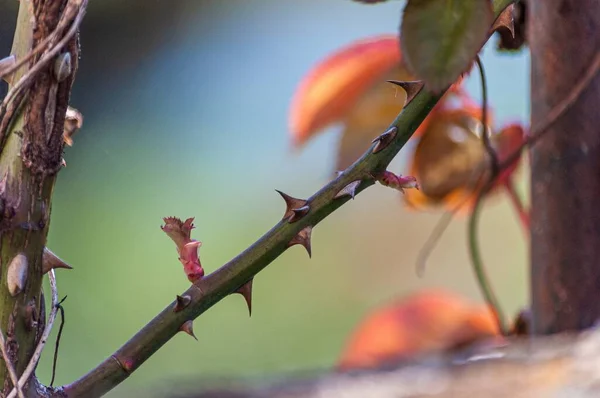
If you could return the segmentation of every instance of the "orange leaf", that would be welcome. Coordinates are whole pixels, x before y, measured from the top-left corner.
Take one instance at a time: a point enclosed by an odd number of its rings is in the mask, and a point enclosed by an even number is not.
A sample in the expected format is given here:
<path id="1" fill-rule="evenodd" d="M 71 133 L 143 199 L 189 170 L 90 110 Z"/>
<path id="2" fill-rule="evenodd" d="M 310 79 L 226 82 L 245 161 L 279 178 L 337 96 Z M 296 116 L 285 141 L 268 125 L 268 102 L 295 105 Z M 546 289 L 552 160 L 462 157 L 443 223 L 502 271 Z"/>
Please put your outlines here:
<path id="1" fill-rule="evenodd" d="M 401 57 L 398 37 L 394 35 L 382 35 L 352 43 L 328 57 L 311 70 L 301 82 L 293 98 L 290 113 L 290 129 L 294 147 L 300 147 L 313 135 L 332 123 L 340 121 L 345 118 L 350 110 L 357 102 L 375 83 L 384 81 L 384 76 L 400 63 Z"/>
<path id="2" fill-rule="evenodd" d="M 471 303 L 458 295 L 441 290 L 430 290 L 417 293 L 402 300 L 395 301 L 374 310 L 358 325 L 347 344 L 338 363 L 338 368 L 343 369 L 368 368 L 382 365 L 389 361 L 410 358 L 423 353 L 447 350 L 483 339 L 497 337 L 499 333 L 493 314 L 486 306 Z"/>

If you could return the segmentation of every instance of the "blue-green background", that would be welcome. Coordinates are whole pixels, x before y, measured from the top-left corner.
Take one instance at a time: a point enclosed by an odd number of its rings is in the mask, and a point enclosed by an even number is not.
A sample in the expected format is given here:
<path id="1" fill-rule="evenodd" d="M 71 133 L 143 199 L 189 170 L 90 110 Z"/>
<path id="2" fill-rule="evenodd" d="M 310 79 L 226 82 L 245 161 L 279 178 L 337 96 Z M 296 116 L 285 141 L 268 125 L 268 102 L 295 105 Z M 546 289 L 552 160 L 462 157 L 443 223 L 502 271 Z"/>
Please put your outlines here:
<path id="1" fill-rule="evenodd" d="M 193 236 L 202 241 L 201 260 L 208 273 L 242 251 L 281 218 L 283 203 L 274 188 L 302 198 L 310 195 L 325 183 L 333 165 L 338 129 L 330 129 L 297 154 L 290 150 L 286 120 L 291 96 L 304 73 L 326 55 L 353 40 L 380 33 L 396 32 L 403 2 L 396 1 L 370 6 L 346 0 L 231 0 L 227 1 L 91 0 L 81 33 L 82 57 L 71 103 L 85 115 L 84 126 L 65 155 L 68 166 L 60 173 L 54 197 L 49 247 L 75 267 L 75 271 L 57 271 L 60 294 L 69 296 L 64 304 L 67 318 L 60 349 L 57 384 L 70 382 L 101 362 L 188 286 L 172 243 L 160 229 L 162 216 L 197 217 Z M 451 288 L 480 301 L 469 266 L 464 219 L 455 220 L 431 257 L 425 277 L 419 280 L 414 271 L 415 257 L 441 213 L 407 213 L 396 191 L 374 186 L 332 215 L 313 231 L 313 260 L 298 246 L 286 252 L 255 279 L 253 316 L 249 319 L 241 296 L 229 297 L 194 322 L 199 343 L 182 334 L 172 340 L 109 396 L 114 397 L 158 395 L 176 383 L 212 376 L 263 375 L 332 366 L 351 329 L 370 308 L 398 295 L 431 286 Z M 507 313 L 513 313 L 527 301 L 526 240 L 505 199 L 490 202 L 482 221 L 482 246 L 486 265 Z M 497 55 L 491 43 L 484 54 L 496 124 L 529 119 L 528 55 Z M 0 50 L 9 54 L 17 1 L 0 1 Z M 49 382 L 52 347 L 46 353 L 37 371 L 43 382 Z M 467 83 L 476 98 L 480 98 L 477 75 Z M 404 161 L 402 154 L 393 164 L 393 171 L 402 172 Z"/>

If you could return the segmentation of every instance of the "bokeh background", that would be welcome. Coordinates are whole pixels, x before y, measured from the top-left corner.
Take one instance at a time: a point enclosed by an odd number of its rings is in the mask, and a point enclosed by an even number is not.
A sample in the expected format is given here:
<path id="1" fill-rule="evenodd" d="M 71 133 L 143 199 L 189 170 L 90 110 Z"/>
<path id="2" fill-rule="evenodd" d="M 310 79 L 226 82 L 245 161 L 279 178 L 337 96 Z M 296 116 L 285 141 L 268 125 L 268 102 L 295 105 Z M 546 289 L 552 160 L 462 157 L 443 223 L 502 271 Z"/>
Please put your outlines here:
<path id="1" fill-rule="evenodd" d="M 193 237 L 202 241 L 201 260 L 208 273 L 239 253 L 279 220 L 285 206 L 274 188 L 304 198 L 325 184 L 332 169 L 339 128 L 330 128 L 300 152 L 291 152 L 287 127 L 288 106 L 296 85 L 309 68 L 332 51 L 359 38 L 398 31 L 402 0 L 370 6 L 346 0 L 177 0 L 91 0 L 81 31 L 82 57 L 71 103 L 85 115 L 84 127 L 66 153 L 67 167 L 60 174 L 54 197 L 49 247 L 76 268 L 72 271 L 57 271 L 60 295 L 67 295 L 65 325 L 58 362 L 57 385 L 74 380 L 101 362 L 188 286 L 172 243 L 160 229 L 162 216 L 197 217 Z M 286 252 L 255 279 L 254 310 L 250 320 L 241 296 L 228 297 L 194 322 L 199 343 L 185 335 L 177 336 L 112 393 L 109 397 L 156 396 L 201 378 L 275 375 L 294 371 L 328 369 L 335 361 L 352 328 L 371 309 L 395 297 L 428 287 L 443 287 L 481 301 L 468 261 L 465 219 L 455 220 L 431 256 L 425 276 L 419 279 L 414 271 L 415 258 L 441 213 L 415 213 L 404 210 L 398 193 L 375 185 L 328 218 L 313 231 L 313 260 L 298 246 Z M 507 201 L 501 198 L 488 204 L 480 228 L 485 262 L 506 312 L 512 314 L 527 302 L 527 242 Z M 498 55 L 492 42 L 484 52 L 496 124 L 529 120 L 528 54 Z M 18 1 L 0 1 L 0 54 L 9 54 Z M 37 371 L 43 382 L 49 382 L 53 347 L 49 346 Z M 475 99 L 481 98 L 477 74 L 467 84 Z M 393 163 L 392 171 L 403 172 L 406 150 Z M 521 171 L 520 189 L 526 193 L 527 181 Z"/>

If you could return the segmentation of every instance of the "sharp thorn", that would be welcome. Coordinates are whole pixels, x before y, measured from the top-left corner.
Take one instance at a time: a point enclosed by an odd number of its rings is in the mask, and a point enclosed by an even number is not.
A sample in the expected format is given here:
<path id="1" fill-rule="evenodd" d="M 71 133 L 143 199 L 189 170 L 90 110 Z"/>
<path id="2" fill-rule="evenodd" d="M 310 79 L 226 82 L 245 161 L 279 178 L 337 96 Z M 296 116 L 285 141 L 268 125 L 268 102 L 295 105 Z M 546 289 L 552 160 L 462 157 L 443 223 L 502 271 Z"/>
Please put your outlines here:
<path id="1" fill-rule="evenodd" d="M 62 268 L 65 269 L 73 269 L 73 268 L 57 256 L 51 251 L 45 247 L 43 251 L 42 266 L 42 274 L 46 274 L 48 272 L 52 269 Z"/>
<path id="2" fill-rule="evenodd" d="M 306 250 L 310 258 L 312 257 L 311 240 L 312 226 L 308 226 L 303 229 L 288 243 L 288 247 L 298 244 L 302 245 Z"/>
<path id="3" fill-rule="evenodd" d="M 191 297 L 187 295 L 180 296 L 178 294 L 176 297 L 176 302 L 172 312 L 176 313 L 181 311 L 188 306 L 191 301 Z"/>
<path id="4" fill-rule="evenodd" d="M 14 55 L 11 55 L 0 60 L 0 76 L 5 82 L 10 83 L 10 79 L 12 76 L 12 72 L 10 76 L 5 75 L 5 71 L 6 71 L 13 67 L 16 63 L 16 59 Z"/>
<path id="5" fill-rule="evenodd" d="M 514 16 L 514 3 L 505 8 L 502 12 L 496 19 L 493 24 L 491 28 L 491 33 L 504 29 L 508 31 L 511 35 L 512 39 L 516 38 L 515 37 Z"/>
<path id="6" fill-rule="evenodd" d="M 400 87 L 405 90 L 406 94 L 406 100 L 404 106 L 405 107 L 412 101 L 417 94 L 421 91 L 424 86 L 424 81 L 404 81 L 388 80 L 387 82 L 391 83 Z"/>
<path id="7" fill-rule="evenodd" d="M 192 336 L 197 342 L 198 340 L 193 331 L 193 322 L 192 320 L 188 320 L 181 325 L 180 330 L 181 331 L 191 336 Z"/>
<path id="8" fill-rule="evenodd" d="M 345 196 L 349 196 L 353 199 L 355 198 L 356 190 L 360 184 L 362 180 L 357 180 L 350 183 L 344 187 L 335 195 L 334 199 L 340 198 Z"/>
<path id="9" fill-rule="evenodd" d="M 292 223 L 304 217 L 310 211 L 310 207 L 308 205 L 304 205 L 303 207 L 297 208 L 292 209 L 293 215 L 289 218 L 289 222 Z"/>
<path id="10" fill-rule="evenodd" d="M 286 203 L 286 210 L 282 219 L 289 219 L 291 223 L 291 219 L 296 217 L 296 211 L 306 206 L 307 202 L 306 200 L 298 199 L 290 196 L 278 190 L 276 190 L 282 197 Z"/>
<path id="11" fill-rule="evenodd" d="M 398 130 L 394 125 L 385 132 L 373 140 L 372 142 L 376 144 L 371 153 L 377 153 L 385 148 L 389 145 L 396 135 Z"/>
<path id="12" fill-rule="evenodd" d="M 251 316 L 252 312 L 252 295 L 253 279 L 251 279 L 235 291 L 235 293 L 241 294 L 243 297 L 246 303 L 248 308 L 249 316 Z"/>

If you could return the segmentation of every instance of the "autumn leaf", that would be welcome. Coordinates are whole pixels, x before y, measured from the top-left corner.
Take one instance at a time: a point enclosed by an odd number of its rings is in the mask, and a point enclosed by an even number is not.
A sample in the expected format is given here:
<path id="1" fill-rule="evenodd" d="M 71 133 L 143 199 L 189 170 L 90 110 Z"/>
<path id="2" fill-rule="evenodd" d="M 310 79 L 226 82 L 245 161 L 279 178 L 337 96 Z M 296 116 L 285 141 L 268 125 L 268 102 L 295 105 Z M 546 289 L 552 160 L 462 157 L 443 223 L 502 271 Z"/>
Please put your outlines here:
<path id="1" fill-rule="evenodd" d="M 417 146 L 409 159 L 409 166 L 407 174 L 415 176 L 421 189 L 406 191 L 402 198 L 410 209 L 421 210 L 433 207 L 443 207 L 448 211 L 462 213 L 469 212 L 484 178 L 489 175 L 489 165 L 487 153 L 481 142 L 481 108 L 466 99 L 456 109 L 446 106 L 429 115 L 427 125 L 423 127 Z M 501 162 L 521 145 L 525 134 L 523 128 L 517 124 L 511 124 L 491 134 L 492 143 Z M 515 173 L 519 159 L 503 170 L 495 185 L 500 186 Z M 492 116 L 489 111 L 488 124 L 493 125 Z M 493 189 L 490 196 L 499 190 Z"/>
<path id="2" fill-rule="evenodd" d="M 420 354 L 450 350 L 457 347 L 461 347 L 483 339 L 499 337 L 499 333 L 493 312 L 486 306 L 472 303 L 458 295 L 442 290 L 427 290 L 402 299 L 391 302 L 375 309 L 362 320 L 353 332 L 342 353 L 338 362 L 338 368 L 343 370 L 376 367 L 391 361 L 410 358 Z"/>
<path id="3" fill-rule="evenodd" d="M 493 10 L 490 0 L 409 0 L 403 11 L 400 39 L 405 62 L 409 71 L 413 72 L 418 78 L 425 81 L 428 88 L 433 91 L 440 91 L 450 85 L 469 69 L 475 56 L 486 41 L 490 27 L 493 21 Z"/>
<path id="4" fill-rule="evenodd" d="M 383 83 L 392 70 L 399 68 L 400 58 L 400 50 L 398 44 L 398 38 L 392 35 L 382 35 L 352 43 L 329 56 L 313 68 L 301 82 L 292 100 L 290 111 L 290 130 L 293 146 L 297 148 L 302 146 L 312 136 L 331 124 L 342 121 L 348 117 L 352 108 L 371 90 L 378 91 L 372 87 L 378 83 L 382 83 L 380 87 L 384 87 Z M 396 90 L 388 87 L 387 92 L 390 98 Z M 401 97 L 398 102 L 402 107 Z"/>

